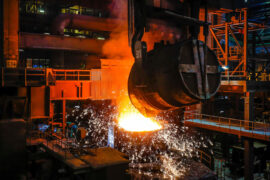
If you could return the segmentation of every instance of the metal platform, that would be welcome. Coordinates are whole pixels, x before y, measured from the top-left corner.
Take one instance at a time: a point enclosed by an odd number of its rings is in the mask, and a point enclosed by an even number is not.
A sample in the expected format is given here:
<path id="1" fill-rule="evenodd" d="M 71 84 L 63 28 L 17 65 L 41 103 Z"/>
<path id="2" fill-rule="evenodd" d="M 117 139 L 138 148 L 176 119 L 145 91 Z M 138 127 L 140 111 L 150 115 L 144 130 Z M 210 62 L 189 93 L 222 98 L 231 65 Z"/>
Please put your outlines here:
<path id="1" fill-rule="evenodd" d="M 73 70 L 63 69 L 65 70 L 46 68 L 47 69 L 31 68 L 1 68 L 1 85 L 7 87 L 11 86 L 12 87 L 25 87 L 29 86 L 34 87 L 38 87 L 46 85 L 47 86 L 55 85 L 56 80 L 57 81 L 78 82 L 90 82 L 92 77 L 92 71 L 90 70 Z"/>
<path id="2" fill-rule="evenodd" d="M 185 116 L 185 119 L 184 124 L 188 126 L 196 127 L 211 130 L 225 133 L 230 134 L 238 135 L 240 137 L 246 137 L 260 140 L 269 141 L 270 141 L 270 124 L 266 123 L 257 122 L 253 122 L 245 120 L 234 119 L 207 115 L 194 113 L 190 113 Z"/>
<path id="3" fill-rule="evenodd" d="M 241 93 L 257 91 L 257 92 L 264 91 L 269 91 L 270 87 L 270 81 L 263 81 L 239 80 L 222 80 L 221 83 L 221 85 L 219 89 L 219 92 L 226 92 Z"/>
<path id="4" fill-rule="evenodd" d="M 93 171 L 110 167 L 123 166 L 128 168 L 129 160 L 126 159 L 124 154 L 114 149 L 108 147 L 96 148 L 83 148 L 83 153 L 77 152 L 76 153 L 76 149 L 71 147 L 71 143 L 65 139 L 57 138 L 51 141 L 50 138 L 37 138 L 33 139 L 28 137 L 27 142 L 28 146 L 38 145 L 42 148 L 48 153 L 61 162 L 69 167 L 75 174 L 79 174 Z"/>

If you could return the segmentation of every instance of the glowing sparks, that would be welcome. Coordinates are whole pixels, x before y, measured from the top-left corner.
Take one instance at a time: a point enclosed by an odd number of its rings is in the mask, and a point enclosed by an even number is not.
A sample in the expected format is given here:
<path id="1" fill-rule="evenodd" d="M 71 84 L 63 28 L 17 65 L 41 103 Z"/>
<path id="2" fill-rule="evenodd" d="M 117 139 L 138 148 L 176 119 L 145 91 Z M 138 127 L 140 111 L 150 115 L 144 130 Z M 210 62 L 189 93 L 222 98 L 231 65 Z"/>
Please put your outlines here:
<path id="1" fill-rule="evenodd" d="M 194 134 L 190 134 L 187 127 L 179 127 L 174 124 L 166 123 L 164 117 L 156 117 L 160 120 L 156 121 L 153 119 L 147 118 L 140 114 L 130 102 L 128 96 L 125 96 L 126 98 L 119 102 L 119 106 L 117 107 L 118 113 L 116 113 L 116 107 L 105 104 L 98 108 L 93 105 L 89 105 L 85 108 L 79 106 L 75 106 L 68 118 L 71 119 L 80 126 L 81 122 L 88 122 L 88 127 L 85 128 L 88 130 L 87 140 L 85 143 L 86 147 L 88 145 L 98 147 L 105 147 L 108 139 L 110 145 L 115 144 L 115 148 L 129 156 L 129 159 L 134 167 L 130 166 L 129 172 L 139 173 L 143 177 L 147 177 L 141 179 L 154 179 L 158 176 L 164 179 L 185 179 L 185 174 L 190 171 L 193 157 L 199 157 L 198 148 L 203 147 L 213 146 L 212 142 L 199 134 L 197 138 Z M 141 136 L 136 136 L 139 134 L 128 133 L 117 133 L 114 138 L 113 126 L 116 125 L 122 128 L 126 131 L 140 132 L 145 131 L 152 131 L 157 130 L 153 133 L 146 133 Z M 108 125 L 108 120 L 117 118 L 117 122 L 113 122 Z M 194 179 L 196 179 L 196 173 L 194 173 Z M 106 134 L 112 135 L 108 138 Z M 189 177 L 193 175 L 188 173 Z"/>
<path id="2" fill-rule="evenodd" d="M 127 97 L 122 104 L 124 104 L 123 108 L 120 108 L 120 111 L 118 121 L 118 125 L 122 128 L 126 130 L 126 131 L 139 132 L 153 131 L 161 129 L 162 127 L 156 120 L 149 118 L 144 117 L 130 102 L 129 98 Z"/>
<path id="3" fill-rule="evenodd" d="M 132 112 L 125 112 L 121 113 L 119 118 L 118 121 L 119 126 L 124 129 L 128 131 L 140 132 L 143 131 L 152 131 L 161 129 L 162 127 L 159 123 L 154 120 L 145 117 L 141 114 L 138 112 L 133 111 L 135 112 L 130 111 Z"/>

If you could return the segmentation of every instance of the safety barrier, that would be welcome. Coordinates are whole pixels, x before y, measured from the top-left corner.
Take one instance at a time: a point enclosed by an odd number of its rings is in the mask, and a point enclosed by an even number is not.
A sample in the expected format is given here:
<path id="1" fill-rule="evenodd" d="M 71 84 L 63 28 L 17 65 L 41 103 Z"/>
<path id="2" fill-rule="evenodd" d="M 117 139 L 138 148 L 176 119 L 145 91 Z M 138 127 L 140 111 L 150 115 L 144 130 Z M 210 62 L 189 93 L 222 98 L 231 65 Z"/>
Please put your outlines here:
<path id="1" fill-rule="evenodd" d="M 53 73 L 55 80 L 61 80 L 66 81 L 71 80 L 75 81 L 73 80 L 82 81 L 90 81 L 91 79 L 91 70 L 58 70 L 54 69 L 53 72 Z"/>
<path id="2" fill-rule="evenodd" d="M 46 149 L 55 153 L 58 153 L 64 160 L 68 159 L 68 155 L 71 154 L 71 150 L 75 148 L 73 144 L 69 142 L 67 142 L 65 138 L 62 134 L 52 133 L 51 131 L 47 132 L 43 132 L 39 130 L 35 129 L 32 123 L 27 123 L 27 144 L 30 145 L 34 145 L 32 144 L 39 145 L 43 145 Z M 74 158 L 73 155 L 72 158 Z"/>
<path id="3" fill-rule="evenodd" d="M 46 73 L 45 69 L 36 69 L 18 68 L 1 68 L 1 82 L 2 86 L 40 86 L 46 83 Z"/>
<path id="4" fill-rule="evenodd" d="M 31 68 L 1 68 L 1 85 L 4 86 L 40 86 L 47 85 L 47 86 L 56 84 L 55 83 L 55 81 L 91 81 L 92 79 L 92 71 L 90 70 L 72 70 L 62 69 L 64 70 L 57 69 L 53 69 L 49 68 L 45 69 Z"/>
<path id="5" fill-rule="evenodd" d="M 212 159 L 211 156 L 204 152 L 205 151 L 199 150 L 198 153 L 199 151 L 200 161 L 201 162 L 207 165 L 207 167 L 211 168 L 212 163 Z"/>
<path id="6" fill-rule="evenodd" d="M 236 131 L 239 136 L 245 135 L 244 136 L 266 140 L 270 141 L 270 124 L 266 123 L 249 121 L 247 120 L 242 120 L 231 118 L 222 117 L 203 114 L 196 113 L 192 112 L 185 112 L 185 123 L 189 123 L 191 122 L 200 125 L 200 127 L 211 127 L 211 129 L 219 131 L 223 130 L 224 133 L 227 128 L 226 132 L 228 133 L 232 133 L 236 134 Z"/>

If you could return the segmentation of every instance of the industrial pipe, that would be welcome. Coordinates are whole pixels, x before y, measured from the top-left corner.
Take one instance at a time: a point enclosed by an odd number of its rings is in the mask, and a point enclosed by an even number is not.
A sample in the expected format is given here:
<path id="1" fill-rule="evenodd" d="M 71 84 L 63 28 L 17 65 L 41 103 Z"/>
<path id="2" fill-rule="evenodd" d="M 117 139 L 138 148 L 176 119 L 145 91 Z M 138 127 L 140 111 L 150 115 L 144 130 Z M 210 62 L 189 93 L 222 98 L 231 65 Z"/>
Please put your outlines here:
<path id="1" fill-rule="evenodd" d="M 4 33 L 4 43 L 3 48 L 4 46 L 4 53 L 3 51 L 4 56 L 5 66 L 8 68 L 16 68 L 18 63 L 19 56 L 18 41 L 19 21 L 19 0 L 4 0 L 4 9 L 3 7 L 4 15 L 3 21 Z"/>
<path id="2" fill-rule="evenodd" d="M 54 35 L 55 34 L 63 35 L 64 33 L 64 29 L 68 27 L 72 27 L 73 28 L 90 30 L 101 31 L 113 31 L 119 28 L 121 30 L 125 27 L 122 20 L 116 19 L 102 18 L 98 17 L 81 15 L 62 14 L 56 18 L 53 23 L 52 30 Z"/>
<path id="3" fill-rule="evenodd" d="M 83 52 L 87 52 L 95 54 L 102 54 L 102 48 L 104 44 L 107 41 L 101 40 L 82 38 L 70 37 L 51 35 L 40 34 L 24 33 L 20 33 L 20 40 L 19 47 L 23 49 L 43 49 L 62 50 L 79 51 Z"/>
<path id="4" fill-rule="evenodd" d="M 2 67 L 4 66 L 4 62 L 3 47 L 4 38 L 3 35 L 3 15 L 4 17 L 3 10 L 3 2 L 4 1 L 0 0 L 0 66 Z"/>

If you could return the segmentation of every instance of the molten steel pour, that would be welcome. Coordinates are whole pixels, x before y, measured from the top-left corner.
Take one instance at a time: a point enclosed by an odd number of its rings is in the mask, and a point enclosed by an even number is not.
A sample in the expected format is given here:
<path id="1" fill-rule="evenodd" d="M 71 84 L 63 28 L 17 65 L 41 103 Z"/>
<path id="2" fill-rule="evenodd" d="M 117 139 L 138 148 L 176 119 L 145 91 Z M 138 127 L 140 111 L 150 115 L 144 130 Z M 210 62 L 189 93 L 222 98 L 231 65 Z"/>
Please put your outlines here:
<path id="1" fill-rule="evenodd" d="M 153 119 L 144 117 L 131 103 L 128 97 L 122 102 L 122 104 L 120 107 L 120 111 L 118 121 L 118 125 L 122 128 L 127 131 L 138 132 L 142 132 L 153 131 L 158 130 L 162 128 L 162 125 L 155 120 Z"/>
<path id="2" fill-rule="evenodd" d="M 141 114 L 138 112 L 122 112 L 120 116 L 118 122 L 119 126 L 124 129 L 128 131 L 138 132 L 147 131 L 152 131 L 161 129 L 162 127 L 159 123 L 154 120 L 145 117 Z"/>

